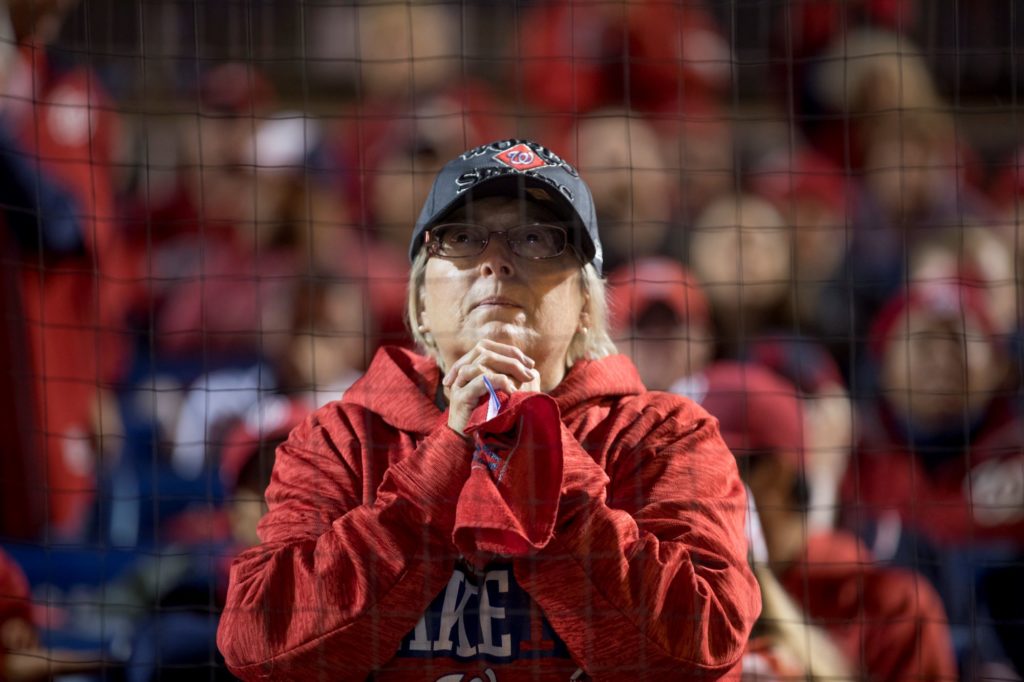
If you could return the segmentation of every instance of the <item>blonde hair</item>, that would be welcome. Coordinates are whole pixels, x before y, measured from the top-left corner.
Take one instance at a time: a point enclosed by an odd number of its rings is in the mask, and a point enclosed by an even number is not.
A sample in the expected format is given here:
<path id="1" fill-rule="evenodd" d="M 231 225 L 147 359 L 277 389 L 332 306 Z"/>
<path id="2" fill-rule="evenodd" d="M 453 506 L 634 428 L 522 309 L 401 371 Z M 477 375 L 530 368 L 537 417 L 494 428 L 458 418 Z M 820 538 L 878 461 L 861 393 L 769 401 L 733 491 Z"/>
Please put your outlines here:
<path id="1" fill-rule="evenodd" d="M 570 342 L 566 356 L 566 366 L 570 367 L 577 361 L 582 359 L 595 360 L 618 352 L 609 335 L 605 282 L 592 264 L 588 263 L 581 267 L 580 282 L 585 302 L 583 311 L 588 321 L 587 329 L 576 332 Z M 421 248 L 414 260 L 410 272 L 407 299 L 406 323 L 414 341 L 419 349 L 431 357 L 443 368 L 443 362 L 434 340 L 419 330 L 422 309 L 422 290 L 425 283 L 425 271 L 429 255 L 425 248 Z"/>

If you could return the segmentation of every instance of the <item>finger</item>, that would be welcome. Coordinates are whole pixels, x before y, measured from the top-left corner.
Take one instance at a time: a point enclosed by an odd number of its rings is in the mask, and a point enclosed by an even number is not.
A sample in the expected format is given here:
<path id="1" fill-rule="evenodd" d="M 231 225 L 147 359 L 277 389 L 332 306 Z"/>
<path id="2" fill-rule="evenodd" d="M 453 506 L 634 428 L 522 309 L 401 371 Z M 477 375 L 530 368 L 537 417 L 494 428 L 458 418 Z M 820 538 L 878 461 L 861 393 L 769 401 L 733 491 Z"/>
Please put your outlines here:
<path id="1" fill-rule="evenodd" d="M 517 358 L 523 364 L 527 367 L 531 368 L 535 366 L 535 361 L 516 346 L 499 342 L 491 339 L 482 339 L 477 345 L 503 355 Z"/>
<path id="2" fill-rule="evenodd" d="M 444 386 L 451 386 L 462 367 L 476 361 L 483 349 L 483 345 L 479 342 L 459 358 L 449 367 L 443 380 Z"/>
<path id="3" fill-rule="evenodd" d="M 516 359 L 498 355 L 490 356 L 485 350 L 474 363 L 464 365 L 458 369 L 451 383 L 451 387 L 460 387 L 465 385 L 481 374 L 485 374 L 492 378 L 500 376 L 506 376 L 512 380 L 512 384 L 517 391 L 520 385 L 535 380 L 538 376 L 537 371 L 525 367 Z"/>
<path id="4" fill-rule="evenodd" d="M 453 392 L 453 402 L 466 403 L 474 407 L 480 398 L 489 393 L 484 380 L 485 374 L 479 374 Z M 499 374 L 487 377 L 495 390 L 503 390 L 509 393 L 516 392 L 516 385 L 509 376 Z"/>
<path id="5" fill-rule="evenodd" d="M 517 361 L 525 370 L 535 367 L 535 361 L 524 353 L 517 347 L 487 339 L 482 339 L 469 351 L 453 363 L 446 373 L 442 381 L 444 387 L 451 387 L 464 366 L 477 362 L 483 356 L 496 359 L 501 363 L 495 367 L 501 367 L 500 371 L 507 371 L 510 367 L 499 360 L 502 358 L 507 358 Z M 521 381 L 528 381 L 534 378 L 532 374 L 513 370 L 512 373 L 518 375 Z"/>
<path id="6" fill-rule="evenodd" d="M 527 382 L 533 380 L 536 375 L 536 370 L 524 365 L 519 358 L 500 354 L 485 349 L 481 354 L 477 361 L 479 365 L 493 372 L 506 374 L 520 382 Z"/>

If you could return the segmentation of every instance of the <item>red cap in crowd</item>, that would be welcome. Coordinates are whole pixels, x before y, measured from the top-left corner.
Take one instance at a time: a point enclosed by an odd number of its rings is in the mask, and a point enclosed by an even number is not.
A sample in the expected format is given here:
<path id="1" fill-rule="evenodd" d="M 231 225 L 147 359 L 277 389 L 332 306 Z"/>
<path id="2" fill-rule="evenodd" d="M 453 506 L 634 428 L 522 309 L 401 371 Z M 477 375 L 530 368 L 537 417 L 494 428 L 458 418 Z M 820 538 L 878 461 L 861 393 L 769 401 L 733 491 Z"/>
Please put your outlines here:
<path id="1" fill-rule="evenodd" d="M 994 344 L 996 340 L 995 327 L 981 293 L 977 287 L 971 286 L 961 280 L 953 281 L 942 280 L 915 283 L 888 301 L 875 319 L 869 337 L 869 348 L 875 358 L 880 359 L 887 349 L 892 334 L 910 312 L 923 312 L 935 319 L 959 323 L 971 319 L 977 326 Z"/>
<path id="2" fill-rule="evenodd" d="M 697 322 L 709 323 L 709 309 L 707 299 L 696 278 L 681 264 L 669 258 L 650 257 L 638 260 L 620 267 L 609 275 L 609 298 L 610 322 L 613 330 L 624 330 L 631 326 L 653 303 L 662 303 L 675 313 L 680 323 Z"/>
<path id="3" fill-rule="evenodd" d="M 803 457 L 803 413 L 795 387 L 777 374 L 757 364 L 723 361 L 714 364 L 705 371 L 707 387 L 702 406 L 719 420 L 721 433 L 727 445 L 737 457 L 760 453 L 769 454 L 781 458 L 797 470 L 801 469 Z"/>
<path id="4" fill-rule="evenodd" d="M 276 441 L 283 441 L 296 426 L 302 422 L 311 411 L 309 405 L 297 400 L 287 398 L 283 396 L 271 396 L 263 399 L 241 420 L 228 430 L 221 453 L 220 470 L 222 482 L 227 490 L 234 490 L 237 485 L 242 471 L 251 460 L 258 455 L 264 444 Z"/>

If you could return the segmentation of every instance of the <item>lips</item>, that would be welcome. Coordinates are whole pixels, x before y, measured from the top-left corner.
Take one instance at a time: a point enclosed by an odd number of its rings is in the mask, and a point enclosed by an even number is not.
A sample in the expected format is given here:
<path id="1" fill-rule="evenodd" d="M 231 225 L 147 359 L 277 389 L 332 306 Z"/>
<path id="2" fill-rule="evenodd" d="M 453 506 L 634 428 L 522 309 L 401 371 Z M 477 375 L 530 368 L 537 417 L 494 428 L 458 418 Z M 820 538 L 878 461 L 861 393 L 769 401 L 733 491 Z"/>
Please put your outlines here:
<path id="1" fill-rule="evenodd" d="M 498 296 L 491 296 L 478 301 L 472 306 L 475 308 L 488 306 L 501 307 L 521 307 L 521 305 L 515 301 L 509 298 Z"/>

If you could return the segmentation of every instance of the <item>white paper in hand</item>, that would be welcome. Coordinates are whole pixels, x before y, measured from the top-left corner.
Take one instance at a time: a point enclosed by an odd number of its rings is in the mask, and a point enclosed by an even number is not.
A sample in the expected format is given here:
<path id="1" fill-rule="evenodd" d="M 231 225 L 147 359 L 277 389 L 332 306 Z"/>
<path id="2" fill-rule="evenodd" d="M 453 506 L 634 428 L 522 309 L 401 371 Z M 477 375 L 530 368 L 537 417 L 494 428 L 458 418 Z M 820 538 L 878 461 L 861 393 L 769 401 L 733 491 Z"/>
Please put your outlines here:
<path id="1" fill-rule="evenodd" d="M 483 379 L 489 394 L 488 406 L 486 419 L 489 421 L 495 417 L 499 412 L 502 406 L 500 401 L 493 386 L 487 377 L 485 375 Z"/>

